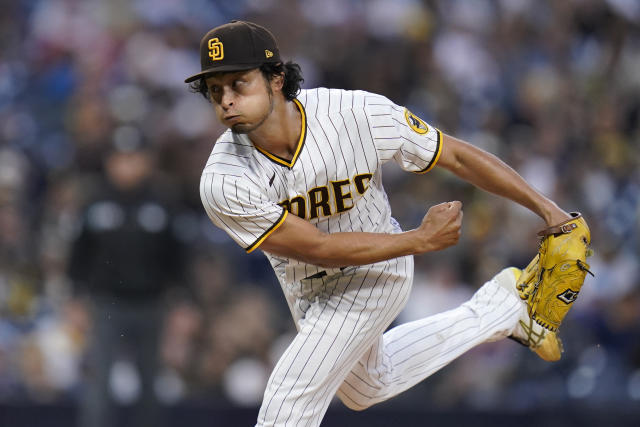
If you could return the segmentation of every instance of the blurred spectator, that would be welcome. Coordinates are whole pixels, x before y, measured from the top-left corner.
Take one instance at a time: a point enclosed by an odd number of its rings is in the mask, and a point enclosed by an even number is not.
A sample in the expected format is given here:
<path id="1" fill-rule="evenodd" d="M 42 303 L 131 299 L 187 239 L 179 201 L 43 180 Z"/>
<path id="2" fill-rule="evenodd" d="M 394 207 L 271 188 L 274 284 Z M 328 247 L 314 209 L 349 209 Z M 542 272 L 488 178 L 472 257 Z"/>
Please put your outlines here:
<path id="1" fill-rule="evenodd" d="M 169 285 L 177 285 L 182 278 L 183 253 L 171 227 L 172 221 L 171 192 L 155 181 L 153 157 L 142 135 L 133 127 L 120 127 L 113 134 L 113 149 L 105 157 L 106 182 L 92 192 L 93 199 L 89 202 L 82 216 L 82 230 L 74 243 L 70 263 L 70 275 L 76 285 L 78 293 L 89 295 L 93 321 L 88 359 L 89 367 L 87 388 L 80 414 L 80 426 L 87 427 L 126 425 L 116 419 L 113 404 L 114 384 L 118 384 L 118 372 L 122 374 L 130 371 L 113 369 L 123 358 L 134 364 L 139 380 L 139 389 L 132 426 L 141 427 L 159 426 L 162 420 L 154 387 L 159 365 L 159 340 L 163 328 L 166 290 Z"/>

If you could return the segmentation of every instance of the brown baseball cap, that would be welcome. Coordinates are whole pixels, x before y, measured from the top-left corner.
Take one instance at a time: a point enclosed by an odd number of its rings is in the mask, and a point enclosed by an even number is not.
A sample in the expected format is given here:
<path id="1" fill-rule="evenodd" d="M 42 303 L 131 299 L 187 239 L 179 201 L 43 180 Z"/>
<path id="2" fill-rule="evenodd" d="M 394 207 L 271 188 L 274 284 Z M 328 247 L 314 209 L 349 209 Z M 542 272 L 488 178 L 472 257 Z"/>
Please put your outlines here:
<path id="1" fill-rule="evenodd" d="M 214 72 L 247 70 L 258 67 L 265 63 L 276 63 L 281 62 L 278 46 L 273 34 L 265 28 L 252 22 L 234 20 L 229 23 L 213 28 L 202 39 L 200 45 L 201 72 L 187 78 L 184 83 L 188 83 Z"/>

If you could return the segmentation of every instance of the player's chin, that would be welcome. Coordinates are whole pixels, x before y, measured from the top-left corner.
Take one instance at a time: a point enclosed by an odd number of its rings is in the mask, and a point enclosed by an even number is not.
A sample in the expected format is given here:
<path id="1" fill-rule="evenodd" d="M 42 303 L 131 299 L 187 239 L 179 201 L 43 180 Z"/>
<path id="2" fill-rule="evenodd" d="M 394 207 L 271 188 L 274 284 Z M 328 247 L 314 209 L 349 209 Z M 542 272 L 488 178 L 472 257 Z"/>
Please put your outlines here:
<path id="1" fill-rule="evenodd" d="M 249 124 L 243 123 L 236 123 L 231 126 L 231 128 L 234 133 L 241 134 L 246 134 L 250 132 L 256 128 L 256 126 L 253 126 Z"/>

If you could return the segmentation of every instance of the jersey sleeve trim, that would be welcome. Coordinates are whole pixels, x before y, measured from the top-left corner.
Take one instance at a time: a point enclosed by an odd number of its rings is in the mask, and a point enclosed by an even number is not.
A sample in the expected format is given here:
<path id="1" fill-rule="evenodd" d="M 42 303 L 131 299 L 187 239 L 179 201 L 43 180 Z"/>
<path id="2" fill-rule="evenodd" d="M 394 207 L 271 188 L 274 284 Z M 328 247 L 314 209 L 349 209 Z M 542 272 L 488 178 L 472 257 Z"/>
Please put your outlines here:
<path id="1" fill-rule="evenodd" d="M 421 174 L 425 174 L 431 170 L 436 164 L 441 154 L 442 150 L 442 135 L 439 129 L 435 129 L 437 133 L 437 138 L 436 149 L 434 155 L 432 159 L 429 163 L 426 168 L 414 173 Z"/>
<path id="2" fill-rule="evenodd" d="M 306 113 L 304 108 L 301 103 L 297 99 L 293 99 L 293 101 L 298 108 L 300 112 L 301 116 L 301 126 L 300 137 L 295 151 L 291 160 L 292 161 L 287 160 L 283 158 L 270 153 L 262 148 L 257 146 L 254 147 L 269 159 L 274 162 L 282 166 L 288 167 L 290 169 L 293 167 L 304 145 L 306 139 L 307 127 Z"/>
<path id="3" fill-rule="evenodd" d="M 288 212 L 287 210 L 283 208 L 283 212 L 278 220 L 268 229 L 253 243 L 245 249 L 247 253 L 251 253 L 254 250 L 259 246 L 260 246 L 262 242 L 278 228 L 282 225 L 287 216 Z"/>

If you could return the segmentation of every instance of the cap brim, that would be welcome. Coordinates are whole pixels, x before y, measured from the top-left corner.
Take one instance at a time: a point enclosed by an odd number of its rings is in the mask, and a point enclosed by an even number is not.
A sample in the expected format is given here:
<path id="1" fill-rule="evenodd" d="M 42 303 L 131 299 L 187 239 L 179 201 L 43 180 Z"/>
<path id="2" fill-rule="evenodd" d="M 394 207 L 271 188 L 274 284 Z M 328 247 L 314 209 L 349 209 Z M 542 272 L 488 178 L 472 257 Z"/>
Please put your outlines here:
<path id="1" fill-rule="evenodd" d="M 200 72 L 185 79 L 184 83 L 189 83 L 198 79 L 217 72 L 242 71 L 257 68 L 259 68 L 261 64 L 254 64 L 234 65 L 224 65 L 216 67 L 212 67 L 206 70 Z"/>

